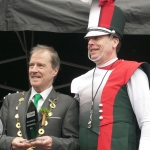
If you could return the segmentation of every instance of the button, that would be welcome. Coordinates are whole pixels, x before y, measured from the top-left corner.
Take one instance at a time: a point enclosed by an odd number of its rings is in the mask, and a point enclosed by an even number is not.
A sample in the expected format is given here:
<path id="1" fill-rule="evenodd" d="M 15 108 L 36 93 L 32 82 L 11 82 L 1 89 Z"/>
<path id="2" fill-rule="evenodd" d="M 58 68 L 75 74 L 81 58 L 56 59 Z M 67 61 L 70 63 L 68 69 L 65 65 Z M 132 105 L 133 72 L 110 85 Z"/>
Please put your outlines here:
<path id="1" fill-rule="evenodd" d="M 102 120 L 103 118 L 103 116 L 100 116 L 99 119 Z"/>
<path id="2" fill-rule="evenodd" d="M 102 105 L 100 102 L 99 107 L 103 107 L 103 103 Z"/>
<path id="3" fill-rule="evenodd" d="M 104 110 L 99 110 L 99 113 L 102 113 L 103 111 Z"/>

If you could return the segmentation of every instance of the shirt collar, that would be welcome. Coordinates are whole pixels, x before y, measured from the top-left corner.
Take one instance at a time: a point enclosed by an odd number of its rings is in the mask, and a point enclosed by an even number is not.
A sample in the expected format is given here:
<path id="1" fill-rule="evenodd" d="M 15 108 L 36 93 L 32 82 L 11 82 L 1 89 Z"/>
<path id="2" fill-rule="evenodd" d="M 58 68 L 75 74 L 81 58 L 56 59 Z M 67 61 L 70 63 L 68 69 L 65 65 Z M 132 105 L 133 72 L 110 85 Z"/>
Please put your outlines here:
<path id="1" fill-rule="evenodd" d="M 39 93 L 42 97 L 42 100 L 44 100 L 44 102 L 51 91 L 53 87 L 52 85 L 51 87 L 47 89 L 40 93 Z M 34 95 L 37 94 L 37 93 L 32 86 L 31 90 L 30 101 L 32 99 L 33 100 Z"/>
<path id="2" fill-rule="evenodd" d="M 111 64 L 117 60 L 119 58 L 115 58 L 109 61 L 104 64 L 97 66 L 98 68 L 102 68 L 107 66 Z"/>

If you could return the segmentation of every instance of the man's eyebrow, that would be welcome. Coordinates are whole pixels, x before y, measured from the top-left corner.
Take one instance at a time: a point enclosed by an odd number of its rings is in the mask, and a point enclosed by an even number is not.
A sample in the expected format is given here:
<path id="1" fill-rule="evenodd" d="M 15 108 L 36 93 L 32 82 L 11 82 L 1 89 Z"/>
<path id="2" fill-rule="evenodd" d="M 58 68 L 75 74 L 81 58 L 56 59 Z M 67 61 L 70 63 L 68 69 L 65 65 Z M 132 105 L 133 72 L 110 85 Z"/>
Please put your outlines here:
<path id="1" fill-rule="evenodd" d="M 46 66 L 46 64 L 44 63 L 38 63 L 36 64 Z"/>

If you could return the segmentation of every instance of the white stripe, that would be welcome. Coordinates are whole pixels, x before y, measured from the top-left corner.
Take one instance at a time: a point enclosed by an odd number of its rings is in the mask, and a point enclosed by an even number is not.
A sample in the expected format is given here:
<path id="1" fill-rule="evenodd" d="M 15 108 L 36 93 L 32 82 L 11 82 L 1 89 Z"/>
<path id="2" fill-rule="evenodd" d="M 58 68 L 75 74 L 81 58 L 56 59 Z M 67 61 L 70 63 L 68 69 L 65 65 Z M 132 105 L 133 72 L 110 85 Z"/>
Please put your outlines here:
<path id="1" fill-rule="evenodd" d="M 93 27 L 98 27 L 100 13 L 101 11 L 101 7 L 98 6 L 99 2 L 98 4 L 98 0 L 93 0 L 90 11 L 89 18 L 88 28 Z"/>

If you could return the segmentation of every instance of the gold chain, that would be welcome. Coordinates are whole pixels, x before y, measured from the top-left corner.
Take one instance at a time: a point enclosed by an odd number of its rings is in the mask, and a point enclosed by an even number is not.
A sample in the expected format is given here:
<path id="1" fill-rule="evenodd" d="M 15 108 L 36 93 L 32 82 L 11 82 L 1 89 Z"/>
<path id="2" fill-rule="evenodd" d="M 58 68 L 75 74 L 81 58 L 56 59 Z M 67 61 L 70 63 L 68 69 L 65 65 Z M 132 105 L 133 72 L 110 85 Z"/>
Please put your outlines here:
<path id="1" fill-rule="evenodd" d="M 57 98 L 55 98 L 52 100 L 49 99 L 50 105 L 50 111 L 48 115 L 47 117 L 46 115 L 46 120 L 44 125 L 41 125 L 41 127 L 38 131 L 39 135 L 37 136 L 39 137 L 44 134 L 45 130 L 44 132 L 44 127 L 48 125 L 48 123 L 47 119 L 51 117 L 53 115 L 52 110 L 52 109 L 56 108 L 56 104 L 54 103 L 58 100 L 58 96 Z M 18 101 L 18 105 L 16 107 L 16 111 L 17 111 L 15 116 L 16 120 L 16 127 L 18 130 L 17 135 L 20 137 L 22 137 L 21 124 L 20 123 L 18 111 L 19 106 L 24 100 L 24 95 L 25 91 L 22 92 L 22 96 Z M 31 147 L 26 150 L 32 150 L 36 147 Z"/>

